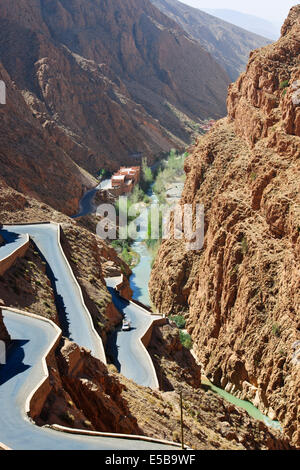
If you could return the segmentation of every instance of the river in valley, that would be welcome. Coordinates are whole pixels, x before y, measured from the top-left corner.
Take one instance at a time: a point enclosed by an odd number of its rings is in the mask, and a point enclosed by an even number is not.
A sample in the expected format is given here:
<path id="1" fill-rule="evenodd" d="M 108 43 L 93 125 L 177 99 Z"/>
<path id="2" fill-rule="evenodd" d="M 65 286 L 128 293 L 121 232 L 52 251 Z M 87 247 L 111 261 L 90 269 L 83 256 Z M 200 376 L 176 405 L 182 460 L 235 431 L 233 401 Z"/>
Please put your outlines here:
<path id="1" fill-rule="evenodd" d="M 152 257 L 144 242 L 135 242 L 132 249 L 139 254 L 140 260 L 137 266 L 133 269 L 133 273 L 130 280 L 130 284 L 133 291 L 133 298 L 150 307 L 150 299 L 148 287 L 151 273 L 151 267 Z M 204 379 L 203 383 L 209 387 L 213 392 L 219 395 L 229 402 L 247 411 L 250 416 L 258 420 L 263 421 L 268 426 L 280 431 L 282 428 L 279 422 L 273 421 L 251 403 L 247 401 L 238 398 Z"/>
<path id="2" fill-rule="evenodd" d="M 151 304 L 148 286 L 150 281 L 152 261 L 153 260 L 151 252 L 148 249 L 146 244 L 144 240 L 136 240 L 132 245 L 132 250 L 137 253 L 139 257 L 139 261 L 137 265 L 132 269 L 132 275 L 130 278 L 130 286 L 133 291 L 133 298 L 138 301 L 149 307 Z M 152 189 L 147 193 L 150 198 L 151 204 L 158 204 L 158 199 Z"/>
<path id="3" fill-rule="evenodd" d="M 152 256 L 148 249 L 144 241 L 137 241 L 132 245 L 132 249 L 140 256 L 139 262 L 132 271 L 133 273 L 130 279 L 130 285 L 133 291 L 133 298 L 150 307 L 151 303 L 148 286 L 150 280 L 151 272 Z M 268 426 L 279 431 L 282 430 L 282 426 L 278 421 L 274 421 L 265 415 L 249 401 L 242 400 L 214 385 L 206 379 L 204 379 L 203 384 L 208 386 L 212 392 L 216 393 L 227 401 L 242 409 L 246 410 L 249 415 L 255 419 L 262 421 Z M 154 193 L 149 194 L 153 203 L 157 203 L 159 201 Z"/>
<path id="4" fill-rule="evenodd" d="M 132 245 L 133 252 L 134 250 L 139 256 L 139 262 L 132 270 L 132 275 L 130 279 L 130 285 L 133 292 L 133 298 L 141 302 L 146 306 L 150 307 L 150 297 L 148 287 L 149 282 L 151 273 L 151 267 L 152 257 L 147 248 L 146 243 L 137 241 Z"/>
<path id="5" fill-rule="evenodd" d="M 138 240 L 133 243 L 132 248 L 139 256 L 139 262 L 132 270 L 132 275 L 130 278 L 130 285 L 133 291 L 133 298 L 148 306 L 151 304 L 148 286 L 150 281 L 152 260 L 152 256 L 146 244 L 143 240 Z M 246 410 L 251 417 L 264 422 L 268 426 L 277 430 L 282 430 L 282 426 L 278 421 L 274 421 L 265 415 L 251 403 L 247 401 L 239 399 L 233 395 L 207 381 L 207 379 L 203 380 L 204 385 L 208 386 L 212 391 L 222 397 L 227 401 L 242 409 Z M 83 196 L 83 200 L 80 206 L 80 212 L 84 212 L 84 215 L 95 212 L 93 200 L 97 190 L 93 190 L 93 195 L 90 191 L 86 196 Z M 153 204 L 158 202 L 156 195 L 151 191 L 149 195 Z"/>

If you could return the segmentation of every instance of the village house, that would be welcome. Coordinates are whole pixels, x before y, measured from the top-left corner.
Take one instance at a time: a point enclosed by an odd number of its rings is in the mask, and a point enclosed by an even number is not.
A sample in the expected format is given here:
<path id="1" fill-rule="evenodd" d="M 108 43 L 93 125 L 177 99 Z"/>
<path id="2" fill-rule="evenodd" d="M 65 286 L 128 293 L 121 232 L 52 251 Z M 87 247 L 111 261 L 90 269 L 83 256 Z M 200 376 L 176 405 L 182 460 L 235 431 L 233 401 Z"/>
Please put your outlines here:
<path id="1" fill-rule="evenodd" d="M 113 189 L 118 189 L 120 194 L 125 193 L 131 193 L 135 185 L 139 183 L 140 179 L 140 167 L 131 167 L 127 168 L 122 166 L 119 171 L 114 174 L 111 179 L 111 184 Z"/>

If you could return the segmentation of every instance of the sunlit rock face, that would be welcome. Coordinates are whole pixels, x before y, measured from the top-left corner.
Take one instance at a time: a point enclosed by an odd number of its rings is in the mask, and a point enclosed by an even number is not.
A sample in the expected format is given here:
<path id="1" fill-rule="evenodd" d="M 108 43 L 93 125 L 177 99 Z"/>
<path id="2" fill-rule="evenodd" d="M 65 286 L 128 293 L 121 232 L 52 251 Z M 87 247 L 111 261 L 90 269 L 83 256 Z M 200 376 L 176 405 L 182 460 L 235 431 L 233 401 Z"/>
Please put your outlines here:
<path id="1" fill-rule="evenodd" d="M 249 57 L 250 51 L 264 46 L 271 43 L 272 41 L 234 25 L 201 10 L 197 8 L 193 8 L 178 0 L 150 0 L 154 5 L 158 7 L 161 11 L 181 25 L 183 29 L 201 44 L 227 72 L 231 81 L 235 81 L 241 73 L 245 70 Z"/>
<path id="2" fill-rule="evenodd" d="M 185 169 L 187 177 L 181 203 L 203 203 L 205 207 L 205 242 L 202 251 L 186 252 L 184 244 L 177 240 L 164 241 L 154 266 L 150 287 L 153 302 L 161 313 L 183 312 L 187 318 L 187 327 L 194 341 L 194 349 L 208 376 L 217 384 L 240 397 L 250 399 L 265 413 L 281 422 L 285 431 L 294 444 L 300 445 L 298 389 L 300 378 L 297 347 L 300 337 L 300 214 L 299 210 L 300 152 L 300 106 L 294 101 L 300 75 L 299 60 L 300 6 L 293 8 L 282 29 L 282 38 L 276 43 L 251 54 L 247 70 L 230 88 L 228 98 L 228 117 L 218 122 L 209 134 L 199 139 L 186 162 Z"/>
<path id="3" fill-rule="evenodd" d="M 201 119 L 221 117 L 226 114 L 226 96 L 229 79 L 222 67 L 175 23 L 165 16 L 148 1 L 128 0 L 109 2 L 102 0 L 45 1 L 3 0 L 0 7 L 0 54 L 1 58 L 0 79 L 7 83 L 8 105 L 0 107 L 1 136 L 0 172 L 15 189 L 28 191 L 69 214 L 76 206 L 83 187 L 91 187 L 95 182 L 81 168 L 95 174 L 102 168 L 117 170 L 121 163 L 133 163 L 133 155 L 142 154 L 151 158 L 174 147 L 185 147 L 195 130 L 195 123 Z"/>

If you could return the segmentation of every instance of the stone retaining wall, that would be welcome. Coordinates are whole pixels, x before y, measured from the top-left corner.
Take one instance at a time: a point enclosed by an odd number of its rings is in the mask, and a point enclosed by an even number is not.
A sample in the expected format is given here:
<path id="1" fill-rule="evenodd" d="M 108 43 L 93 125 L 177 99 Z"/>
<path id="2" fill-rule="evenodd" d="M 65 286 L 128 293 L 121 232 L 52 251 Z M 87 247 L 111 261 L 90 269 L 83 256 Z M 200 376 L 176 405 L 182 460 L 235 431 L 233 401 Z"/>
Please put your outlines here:
<path id="1" fill-rule="evenodd" d="M 30 239 L 29 241 L 29 236 L 27 236 L 26 240 L 22 246 L 18 247 L 15 251 L 5 258 L 0 260 L 0 276 L 3 276 L 8 269 L 13 265 L 18 258 L 20 258 L 24 257 L 29 247 Z"/>
<path id="2" fill-rule="evenodd" d="M 165 318 L 159 318 L 161 319 L 153 320 L 153 321 L 151 325 L 147 331 L 141 339 L 142 342 L 147 349 L 149 345 L 152 337 L 152 334 L 154 326 L 162 326 L 167 324 L 168 320 Z"/>

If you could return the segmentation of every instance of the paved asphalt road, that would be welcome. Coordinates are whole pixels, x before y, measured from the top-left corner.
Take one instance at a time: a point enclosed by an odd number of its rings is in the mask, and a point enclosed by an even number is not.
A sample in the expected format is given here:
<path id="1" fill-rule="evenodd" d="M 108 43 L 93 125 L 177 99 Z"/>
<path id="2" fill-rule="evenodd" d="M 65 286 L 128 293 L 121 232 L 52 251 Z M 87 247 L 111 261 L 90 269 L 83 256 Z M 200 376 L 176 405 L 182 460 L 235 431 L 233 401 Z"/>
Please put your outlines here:
<path id="1" fill-rule="evenodd" d="M 63 433 L 47 428 L 39 428 L 28 419 L 25 412 L 25 399 L 40 380 L 43 373 L 42 364 L 39 359 L 47 350 L 51 342 L 57 336 L 53 326 L 42 321 L 3 310 L 4 321 L 14 341 L 13 347 L 9 351 L 6 365 L 0 368 L 0 442 L 15 450 L 141 450 L 175 450 L 173 446 L 136 440 L 107 437 L 98 437 L 78 435 Z"/>
<path id="2" fill-rule="evenodd" d="M 111 189 L 111 180 L 109 179 L 110 180 L 105 180 L 100 183 L 97 187 L 86 192 L 81 199 L 79 203 L 79 210 L 77 214 L 72 217 L 74 219 L 94 213 L 96 213 L 97 209 L 95 205 L 94 200 L 96 194 L 100 189 L 105 190 Z"/>
<path id="3" fill-rule="evenodd" d="M 22 246 L 26 241 L 26 235 L 16 234 L 10 232 L 6 230 L 1 230 L 0 228 L 0 234 L 3 238 L 5 242 L 5 244 L 1 246 L 0 247 L 0 259 L 4 259 L 8 256 L 18 248 Z"/>
<path id="4" fill-rule="evenodd" d="M 75 218 L 77 218 L 96 212 L 96 208 L 94 205 L 94 199 L 99 187 L 96 188 L 91 190 L 85 193 L 79 203 L 79 212 L 71 218 L 77 219 Z"/>
<path id="5" fill-rule="evenodd" d="M 115 365 L 119 371 L 126 377 L 131 379 L 137 384 L 153 388 L 157 388 L 156 376 L 151 358 L 139 339 L 144 335 L 151 325 L 153 321 L 153 317 L 148 313 L 136 305 L 121 298 L 112 288 L 108 288 L 112 295 L 113 301 L 116 307 L 130 322 L 132 327 L 130 331 L 122 331 L 121 327 L 114 333 L 110 336 L 109 341 L 108 353 L 112 358 Z"/>
<path id="6" fill-rule="evenodd" d="M 59 305 L 60 321 L 64 336 L 91 351 L 94 356 L 103 360 L 103 355 L 102 342 L 99 336 L 92 327 L 91 319 L 87 310 L 83 307 L 78 286 L 74 280 L 58 245 L 57 240 L 58 227 L 54 224 L 14 226 L 4 226 L 0 232 L 15 249 L 20 239 L 15 236 L 28 234 L 32 238 L 45 259 L 51 272 L 49 272 L 55 287 L 57 300 Z M 6 236 L 9 232 L 10 237 Z"/>
<path id="7" fill-rule="evenodd" d="M 3 309 L 4 321 L 13 341 L 13 345 L 8 352 L 6 365 L 0 368 L 0 442 L 13 449 L 52 450 L 56 449 L 79 450 L 141 450 L 174 450 L 173 446 L 137 440 L 107 437 L 100 437 L 66 434 L 47 428 L 39 428 L 28 419 L 25 409 L 26 399 L 44 375 L 41 359 L 56 336 L 56 332 L 52 325 L 40 320 L 24 316 Z M 90 321 L 87 317 L 87 313 L 81 304 L 79 289 L 72 277 L 57 243 L 57 226 L 53 224 L 44 225 L 4 226 L 0 231 L 7 244 L 1 248 L 0 256 L 5 257 L 25 241 L 25 234 L 29 234 L 48 263 L 56 290 L 56 296 L 61 302 L 62 314 L 68 320 L 64 322 L 65 333 L 75 342 L 91 350 L 96 357 L 100 356 L 99 338 L 90 327 Z M 151 316 L 135 305 L 121 299 L 113 290 L 112 292 L 114 303 L 132 322 L 133 328 L 131 332 L 119 332 L 116 341 L 116 347 L 119 351 L 117 357 L 120 362 L 121 372 L 142 385 L 155 387 L 155 376 L 150 358 L 138 339 L 148 328 L 152 321 Z"/>

